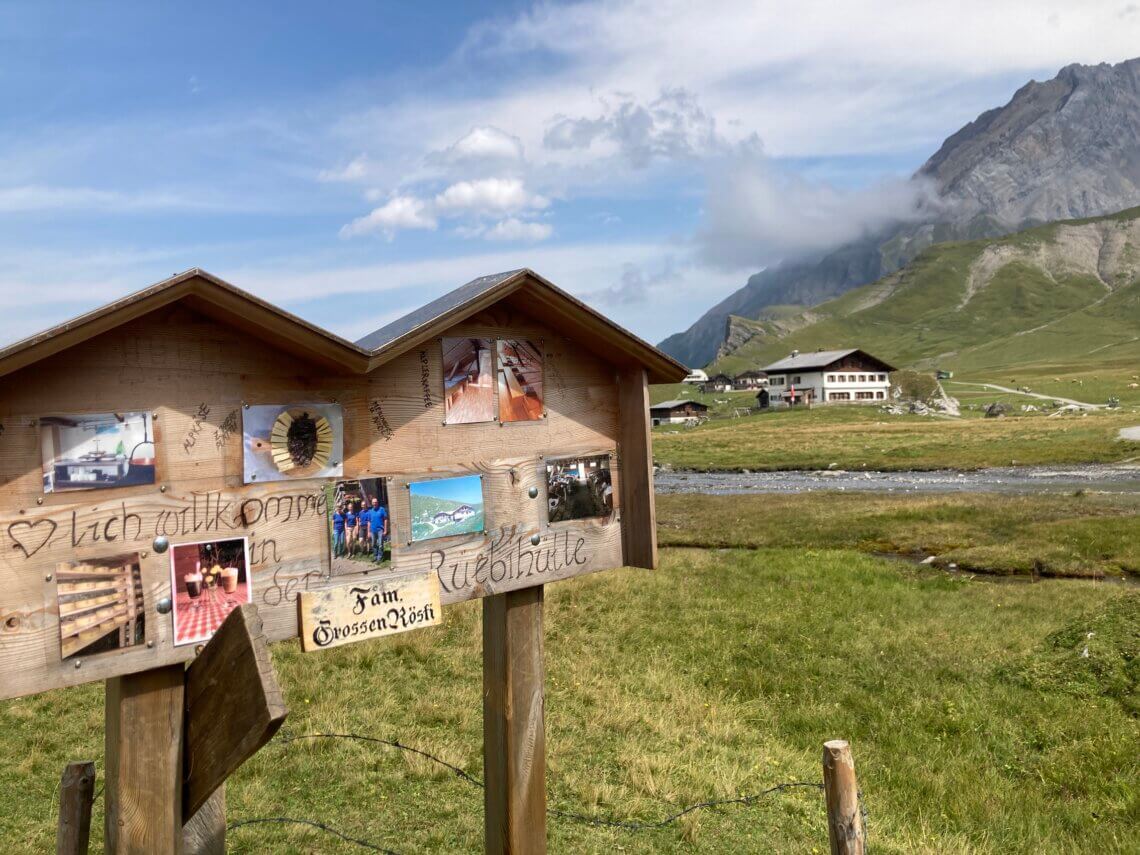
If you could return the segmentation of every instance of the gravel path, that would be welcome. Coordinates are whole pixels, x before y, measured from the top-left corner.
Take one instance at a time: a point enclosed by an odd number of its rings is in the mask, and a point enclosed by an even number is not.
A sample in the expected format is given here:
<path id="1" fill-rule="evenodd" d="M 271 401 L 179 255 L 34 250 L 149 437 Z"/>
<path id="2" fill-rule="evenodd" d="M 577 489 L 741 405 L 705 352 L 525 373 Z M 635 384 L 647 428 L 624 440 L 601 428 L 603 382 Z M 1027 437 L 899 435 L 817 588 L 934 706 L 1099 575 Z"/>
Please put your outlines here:
<path id="1" fill-rule="evenodd" d="M 1048 395 L 1023 391 L 990 383 L 972 383 L 957 381 L 947 381 L 962 385 L 979 386 L 1006 393 L 1026 396 L 1049 401 L 1058 401 L 1085 409 L 1096 410 L 1101 409 L 1102 405 L 1092 404 L 1054 395 Z"/>

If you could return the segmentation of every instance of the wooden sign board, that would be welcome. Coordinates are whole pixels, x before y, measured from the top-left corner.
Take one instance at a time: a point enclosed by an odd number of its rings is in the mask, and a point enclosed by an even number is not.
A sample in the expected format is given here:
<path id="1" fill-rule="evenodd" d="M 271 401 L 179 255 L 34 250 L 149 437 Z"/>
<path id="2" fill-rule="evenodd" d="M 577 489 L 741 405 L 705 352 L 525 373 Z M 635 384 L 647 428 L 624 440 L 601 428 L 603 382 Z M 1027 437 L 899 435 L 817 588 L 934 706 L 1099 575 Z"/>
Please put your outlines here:
<path id="1" fill-rule="evenodd" d="M 577 341 L 556 326 L 535 319 L 532 303 L 511 297 L 486 304 L 441 326 L 432 336 L 374 365 L 361 350 L 362 368 L 330 366 L 319 353 L 297 351 L 297 341 L 312 341 L 313 330 L 288 328 L 275 337 L 252 336 L 240 312 L 265 310 L 235 302 L 222 316 L 199 300 L 161 306 L 0 375 L 0 700 L 191 661 L 230 611 L 249 601 L 257 606 L 269 642 L 298 637 L 299 597 L 334 588 L 369 587 L 394 575 L 432 576 L 439 592 L 431 607 L 511 591 L 624 565 L 652 566 L 640 544 L 652 544 L 652 484 L 644 369 L 606 361 L 593 328 L 576 327 Z M 255 407 L 323 404 L 342 414 L 343 454 L 336 478 L 299 477 L 247 484 L 243 464 L 245 413 Z M 376 565 L 362 548 L 331 548 L 337 484 L 353 479 L 385 483 L 392 559 Z M 414 524 L 411 485 L 457 478 L 479 475 L 482 503 L 451 496 L 430 529 Z M 483 367 L 464 385 L 445 375 L 443 337 L 484 341 L 494 379 L 488 384 Z M 564 515 L 587 484 L 604 509 Z M 446 424 L 445 411 L 485 413 L 487 400 L 493 420 Z M 117 415 L 150 414 L 132 434 L 116 426 Z"/>
<path id="2" fill-rule="evenodd" d="M 442 618 L 438 577 L 431 572 L 380 577 L 368 583 L 367 579 L 355 584 L 313 592 L 303 592 L 299 599 L 301 648 L 306 652 L 331 648 L 358 641 L 390 635 L 439 624 Z"/>

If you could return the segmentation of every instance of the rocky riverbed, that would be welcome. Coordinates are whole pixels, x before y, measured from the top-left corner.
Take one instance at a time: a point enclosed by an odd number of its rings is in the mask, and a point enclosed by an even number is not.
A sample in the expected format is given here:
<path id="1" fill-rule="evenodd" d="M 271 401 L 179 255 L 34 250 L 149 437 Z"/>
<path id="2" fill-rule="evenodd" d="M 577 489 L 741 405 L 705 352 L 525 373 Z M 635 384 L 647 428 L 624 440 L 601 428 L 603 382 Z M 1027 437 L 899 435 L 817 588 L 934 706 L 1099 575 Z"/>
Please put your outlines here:
<path id="1" fill-rule="evenodd" d="M 1028 493 L 1087 491 L 1093 492 L 1140 493 L 1140 466 L 1081 465 L 1065 466 L 1004 467 L 971 471 L 897 471 L 893 472 L 829 470 L 823 471 L 738 472 L 715 473 L 657 470 L 655 474 L 656 490 L 661 493 L 745 494 L 750 493 L 799 493 L 817 491 L 866 491 L 896 493 L 956 493 L 989 492 Z"/>

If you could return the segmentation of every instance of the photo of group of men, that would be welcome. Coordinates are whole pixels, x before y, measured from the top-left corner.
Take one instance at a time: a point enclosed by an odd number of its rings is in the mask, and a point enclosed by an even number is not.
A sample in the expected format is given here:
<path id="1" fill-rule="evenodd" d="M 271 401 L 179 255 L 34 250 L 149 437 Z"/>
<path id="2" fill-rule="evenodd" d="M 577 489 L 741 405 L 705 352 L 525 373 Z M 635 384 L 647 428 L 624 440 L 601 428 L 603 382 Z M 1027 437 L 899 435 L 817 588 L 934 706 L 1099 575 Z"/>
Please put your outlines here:
<path id="1" fill-rule="evenodd" d="M 386 484 L 383 479 L 361 479 L 353 481 L 337 482 L 334 487 L 330 520 L 331 551 L 335 572 L 337 563 L 347 560 L 379 564 L 386 560 L 390 549 L 390 528 Z M 354 568 L 345 568 L 345 572 L 352 572 Z"/>

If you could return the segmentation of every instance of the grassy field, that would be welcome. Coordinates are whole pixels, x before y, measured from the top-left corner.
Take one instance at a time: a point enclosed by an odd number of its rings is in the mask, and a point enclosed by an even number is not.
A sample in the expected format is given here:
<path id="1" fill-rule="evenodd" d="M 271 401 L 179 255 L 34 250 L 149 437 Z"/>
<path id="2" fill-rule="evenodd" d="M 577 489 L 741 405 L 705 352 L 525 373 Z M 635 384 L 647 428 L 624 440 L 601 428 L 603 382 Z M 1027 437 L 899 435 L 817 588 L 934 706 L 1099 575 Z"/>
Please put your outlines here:
<path id="1" fill-rule="evenodd" d="M 875 852 L 1127 852 L 1140 829 L 1138 684 L 1140 597 L 1121 588 L 1083 582 L 1055 582 L 1014 587 L 965 581 L 844 550 L 767 549 L 730 551 L 665 549 L 661 572 L 617 571 L 550 586 L 547 603 L 547 720 L 550 804 L 557 809 L 652 820 L 704 798 L 752 793 L 781 782 L 818 780 L 822 740 L 839 736 L 852 740 Z M 275 646 L 274 658 L 292 711 L 285 730 L 232 778 L 227 790 L 230 820 L 281 815 L 318 820 L 401 853 L 481 851 L 481 792 L 427 761 L 377 745 L 339 740 L 281 741 L 286 734 L 359 732 L 422 747 L 480 775 L 480 609 L 470 603 L 448 609 L 444 626 L 306 656 L 292 642 Z M 101 687 L 93 686 L 0 704 L 5 763 L 0 768 L 0 848 L 7 853 L 44 852 L 52 845 L 55 784 L 65 760 L 101 757 Z M 636 832 L 594 828 L 555 817 L 550 820 L 551 852 L 827 852 L 822 796 L 806 789 L 769 797 L 754 806 L 700 811 L 665 829 Z M 249 826 L 230 833 L 230 852 L 357 852 L 357 847 L 297 826 Z"/>
<path id="2" fill-rule="evenodd" d="M 795 495 L 707 496 L 694 494 L 658 496 L 657 510 L 659 541 L 661 545 L 729 548 L 832 548 L 920 557 L 935 556 L 938 567 L 955 563 L 961 571 L 1008 575 L 1087 577 L 1140 577 L 1140 494 L 1015 496 L 986 494 L 906 496 L 818 492 Z"/>
<path id="3" fill-rule="evenodd" d="M 658 463 L 684 469 L 761 471 L 829 468 L 882 470 L 969 469 L 997 466 L 1119 462 L 1140 457 L 1140 444 L 1117 439 L 1121 427 L 1140 425 L 1140 415 L 1129 410 L 1047 417 L 1035 414 L 998 419 L 966 418 L 955 420 L 910 415 L 890 416 L 872 407 L 819 407 L 812 409 L 784 409 L 736 419 L 711 421 L 695 428 L 663 426 L 654 429 L 654 455 Z"/>

